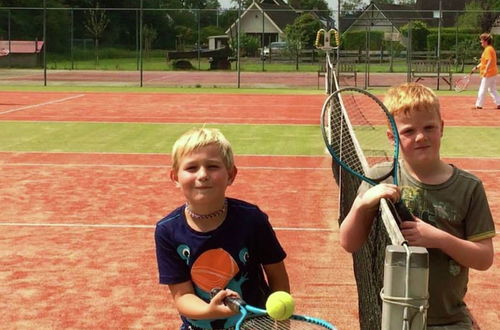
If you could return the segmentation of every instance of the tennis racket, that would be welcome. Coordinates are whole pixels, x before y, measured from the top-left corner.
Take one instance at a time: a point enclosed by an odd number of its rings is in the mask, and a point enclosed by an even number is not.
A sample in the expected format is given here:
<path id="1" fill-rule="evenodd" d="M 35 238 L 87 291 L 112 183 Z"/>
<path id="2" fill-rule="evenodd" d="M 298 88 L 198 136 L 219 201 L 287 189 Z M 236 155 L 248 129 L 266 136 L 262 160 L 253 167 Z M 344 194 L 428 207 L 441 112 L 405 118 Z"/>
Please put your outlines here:
<path id="1" fill-rule="evenodd" d="M 306 330 L 325 329 L 336 330 L 336 328 L 328 322 L 320 319 L 301 315 L 292 315 L 288 320 L 278 321 L 269 316 L 266 310 L 249 305 L 241 299 L 237 298 L 228 297 L 224 299 L 224 303 L 235 312 L 239 312 L 241 316 L 238 320 L 235 326 L 234 330 Z M 216 294 L 220 289 L 213 289 L 211 292 L 212 296 Z"/>
<path id="2" fill-rule="evenodd" d="M 472 73 L 471 71 L 469 74 L 465 75 L 459 79 L 455 81 L 455 85 L 454 88 L 456 92 L 461 92 L 465 90 L 468 86 L 471 79 Z"/>
<path id="3" fill-rule="evenodd" d="M 399 160 L 399 136 L 394 118 L 385 106 L 377 97 L 366 91 L 358 88 L 350 87 L 340 89 L 329 95 L 323 106 L 321 116 L 321 129 L 325 144 L 335 162 L 349 173 L 372 185 L 376 185 L 391 176 L 394 184 L 398 185 Z M 413 220 L 413 217 L 401 200 L 393 204 L 388 201 L 392 209 L 396 214 L 395 218 L 399 222 Z M 374 165 L 388 160 L 392 165 L 387 172 L 377 177 L 371 177 L 367 174 Z M 392 134 L 394 143 L 390 144 L 387 136 L 388 128 Z"/>

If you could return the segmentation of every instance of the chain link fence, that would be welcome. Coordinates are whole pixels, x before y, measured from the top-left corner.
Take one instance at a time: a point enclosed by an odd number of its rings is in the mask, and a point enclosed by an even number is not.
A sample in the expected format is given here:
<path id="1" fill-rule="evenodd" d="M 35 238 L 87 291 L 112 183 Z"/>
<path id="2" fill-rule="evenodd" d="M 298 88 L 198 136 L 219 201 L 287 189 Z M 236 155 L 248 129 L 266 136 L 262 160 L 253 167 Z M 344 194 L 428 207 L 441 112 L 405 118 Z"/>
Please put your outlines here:
<path id="1" fill-rule="evenodd" d="M 450 88 L 455 74 L 469 71 L 483 52 L 477 39 L 481 32 L 500 33 L 499 11 L 435 11 L 393 10 L 370 6 L 360 13 L 313 10 L 309 11 L 284 9 L 254 3 L 248 8 L 219 9 L 125 8 L 32 8 L 8 7 L 0 8 L 0 47 L 10 50 L 9 56 L 0 57 L 0 75 L 3 84 L 46 84 L 158 86 L 227 87 L 266 87 L 317 88 L 322 85 L 325 54 L 313 46 L 318 28 L 334 26 L 341 31 L 341 44 L 336 57 L 339 62 L 348 64 L 344 73 L 340 72 L 341 85 L 354 84 L 362 87 L 387 86 L 406 81 L 420 81 L 440 89 Z"/>

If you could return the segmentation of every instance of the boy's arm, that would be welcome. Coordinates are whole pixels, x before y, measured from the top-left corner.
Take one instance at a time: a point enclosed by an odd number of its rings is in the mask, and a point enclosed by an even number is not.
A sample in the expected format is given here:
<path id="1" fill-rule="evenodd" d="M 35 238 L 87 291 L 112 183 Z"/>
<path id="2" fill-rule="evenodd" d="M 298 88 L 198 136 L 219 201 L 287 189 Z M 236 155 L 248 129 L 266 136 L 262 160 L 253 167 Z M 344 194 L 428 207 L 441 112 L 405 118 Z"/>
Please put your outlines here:
<path id="1" fill-rule="evenodd" d="M 463 266 L 479 270 L 486 270 L 492 265 L 494 257 L 494 251 L 491 237 L 478 241 L 470 241 L 463 239 L 457 237 L 435 227 L 419 219 L 415 219 L 418 221 L 410 222 L 402 222 L 402 231 L 403 235 L 410 245 L 414 245 L 429 248 L 436 248 L 440 249 L 458 263 Z"/>
<path id="2" fill-rule="evenodd" d="M 370 232 L 373 221 L 377 214 L 381 197 L 395 201 L 399 200 L 400 196 L 400 192 L 398 187 L 392 184 L 379 184 L 379 185 L 372 187 L 363 194 L 357 196 L 349 212 L 341 224 L 339 234 L 340 245 L 347 251 L 352 253 L 358 250 L 365 242 Z"/>
<path id="3" fill-rule="evenodd" d="M 263 265 L 264 271 L 266 275 L 269 286 L 272 292 L 279 291 L 284 291 L 290 293 L 290 287 L 288 275 L 283 261 L 277 263 L 271 264 Z"/>
<path id="4" fill-rule="evenodd" d="M 210 303 L 207 303 L 195 295 L 193 286 L 190 280 L 182 283 L 173 284 L 169 284 L 169 288 L 171 292 L 175 305 L 179 313 L 187 318 L 196 319 L 211 319 L 226 318 L 236 314 L 228 307 L 223 303 L 223 299 L 229 296 L 237 296 L 236 292 L 229 290 L 222 290 L 211 299 Z"/>

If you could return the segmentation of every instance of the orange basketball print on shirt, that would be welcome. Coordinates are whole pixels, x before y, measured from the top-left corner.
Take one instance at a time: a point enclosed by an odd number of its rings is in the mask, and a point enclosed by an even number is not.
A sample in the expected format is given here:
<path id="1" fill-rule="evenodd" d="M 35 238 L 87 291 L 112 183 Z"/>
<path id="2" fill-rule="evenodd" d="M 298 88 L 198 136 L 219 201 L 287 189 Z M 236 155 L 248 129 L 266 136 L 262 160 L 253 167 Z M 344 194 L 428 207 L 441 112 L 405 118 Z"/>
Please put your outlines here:
<path id="1" fill-rule="evenodd" d="M 207 292 L 208 292 L 214 288 L 225 288 L 230 281 L 239 272 L 239 267 L 230 254 L 220 248 L 205 251 L 202 255 L 200 255 L 194 263 L 190 273 L 193 281 L 198 287 Z"/>

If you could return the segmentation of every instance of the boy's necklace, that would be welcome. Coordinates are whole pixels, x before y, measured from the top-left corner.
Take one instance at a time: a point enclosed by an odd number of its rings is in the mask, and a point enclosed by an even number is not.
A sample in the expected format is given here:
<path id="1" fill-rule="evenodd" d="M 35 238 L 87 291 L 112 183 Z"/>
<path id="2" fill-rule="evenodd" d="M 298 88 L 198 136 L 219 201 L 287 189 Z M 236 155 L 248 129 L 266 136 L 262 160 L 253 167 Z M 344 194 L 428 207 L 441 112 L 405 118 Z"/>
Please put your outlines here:
<path id="1" fill-rule="evenodd" d="M 207 214 L 200 214 L 196 213 L 192 210 L 191 209 L 188 203 L 186 203 L 185 207 L 186 211 L 190 216 L 192 219 L 199 220 L 205 220 L 217 217 L 222 215 L 226 211 L 227 205 L 227 199 L 225 199 L 222 208 L 211 213 Z"/>

